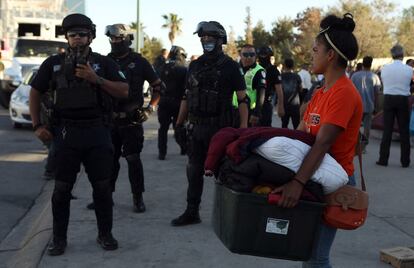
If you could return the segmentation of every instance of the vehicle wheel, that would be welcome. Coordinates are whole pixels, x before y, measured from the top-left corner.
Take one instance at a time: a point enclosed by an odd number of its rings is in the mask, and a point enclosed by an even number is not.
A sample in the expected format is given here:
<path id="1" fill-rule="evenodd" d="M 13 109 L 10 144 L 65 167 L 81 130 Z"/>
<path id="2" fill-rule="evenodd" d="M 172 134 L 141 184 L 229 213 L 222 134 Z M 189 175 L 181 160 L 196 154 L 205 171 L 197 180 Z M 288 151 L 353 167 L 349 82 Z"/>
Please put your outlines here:
<path id="1" fill-rule="evenodd" d="M 21 123 L 13 122 L 13 128 L 17 129 L 21 129 L 23 126 Z"/>

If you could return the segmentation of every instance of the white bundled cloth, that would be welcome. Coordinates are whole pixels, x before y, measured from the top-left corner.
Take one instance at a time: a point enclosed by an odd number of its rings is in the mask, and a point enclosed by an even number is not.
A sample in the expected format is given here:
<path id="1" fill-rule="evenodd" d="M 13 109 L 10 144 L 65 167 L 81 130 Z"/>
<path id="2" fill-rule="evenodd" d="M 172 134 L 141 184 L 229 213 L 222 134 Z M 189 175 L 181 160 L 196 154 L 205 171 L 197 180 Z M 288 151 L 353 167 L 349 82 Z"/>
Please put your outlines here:
<path id="1" fill-rule="evenodd" d="M 306 156 L 311 147 L 308 145 L 298 140 L 292 139 L 285 137 L 274 137 L 255 149 L 254 152 L 260 155 L 268 160 L 283 166 L 295 172 L 297 172 L 301 165 L 305 156 Z M 348 175 L 339 163 L 332 157 L 328 154 L 326 154 L 323 159 L 322 163 L 312 176 L 311 179 L 316 182 L 322 185 L 325 195 L 333 192 L 342 186 L 347 184 L 348 180 Z"/>

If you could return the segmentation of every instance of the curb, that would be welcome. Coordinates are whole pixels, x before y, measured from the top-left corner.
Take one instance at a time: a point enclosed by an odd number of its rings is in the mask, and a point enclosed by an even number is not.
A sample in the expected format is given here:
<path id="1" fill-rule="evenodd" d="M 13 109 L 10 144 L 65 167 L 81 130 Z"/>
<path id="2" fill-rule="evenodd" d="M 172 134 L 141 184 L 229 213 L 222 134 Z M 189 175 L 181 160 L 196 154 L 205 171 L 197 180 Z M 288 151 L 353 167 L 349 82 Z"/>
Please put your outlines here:
<path id="1" fill-rule="evenodd" d="M 0 251 L 12 253 L 6 259 L 4 263 L 7 267 L 22 267 L 33 268 L 37 267 L 43 255 L 45 249 L 52 233 L 52 218 L 50 198 L 53 190 L 54 182 L 50 181 L 45 183 L 44 187 L 39 195 L 36 199 L 34 204 L 23 219 L 13 229 L 0 244 Z"/>

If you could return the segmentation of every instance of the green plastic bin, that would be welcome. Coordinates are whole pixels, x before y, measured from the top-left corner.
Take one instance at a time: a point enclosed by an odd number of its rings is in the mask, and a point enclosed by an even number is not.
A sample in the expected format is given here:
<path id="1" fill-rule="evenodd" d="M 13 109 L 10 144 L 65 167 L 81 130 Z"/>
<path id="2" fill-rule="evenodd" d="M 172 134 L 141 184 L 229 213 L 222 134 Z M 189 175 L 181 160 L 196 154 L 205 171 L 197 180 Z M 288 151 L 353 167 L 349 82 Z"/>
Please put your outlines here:
<path id="1" fill-rule="evenodd" d="M 300 201 L 296 207 L 289 209 L 285 208 L 281 208 L 276 205 L 268 203 L 266 195 L 262 195 L 251 193 L 242 193 L 234 191 L 220 184 L 216 184 L 212 223 L 215 233 L 225 246 L 233 253 L 299 261 L 305 261 L 310 259 L 314 240 L 317 236 L 322 214 L 325 204 L 306 201 Z"/>

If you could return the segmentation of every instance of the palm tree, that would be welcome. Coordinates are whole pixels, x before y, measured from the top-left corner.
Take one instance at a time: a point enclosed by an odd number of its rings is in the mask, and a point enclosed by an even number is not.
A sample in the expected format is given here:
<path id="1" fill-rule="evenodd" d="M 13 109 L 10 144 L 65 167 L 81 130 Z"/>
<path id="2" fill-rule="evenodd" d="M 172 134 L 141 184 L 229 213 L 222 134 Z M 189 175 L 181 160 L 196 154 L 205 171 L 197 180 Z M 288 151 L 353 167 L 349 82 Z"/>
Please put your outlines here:
<path id="1" fill-rule="evenodd" d="M 177 14 L 170 13 L 169 15 L 162 15 L 162 16 L 165 20 L 165 24 L 162 25 L 162 29 L 163 28 L 169 29 L 168 37 L 171 43 L 171 45 L 173 45 L 176 37 L 178 35 L 182 32 L 181 28 L 182 18 L 179 18 Z"/>

